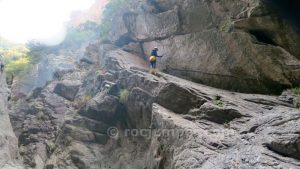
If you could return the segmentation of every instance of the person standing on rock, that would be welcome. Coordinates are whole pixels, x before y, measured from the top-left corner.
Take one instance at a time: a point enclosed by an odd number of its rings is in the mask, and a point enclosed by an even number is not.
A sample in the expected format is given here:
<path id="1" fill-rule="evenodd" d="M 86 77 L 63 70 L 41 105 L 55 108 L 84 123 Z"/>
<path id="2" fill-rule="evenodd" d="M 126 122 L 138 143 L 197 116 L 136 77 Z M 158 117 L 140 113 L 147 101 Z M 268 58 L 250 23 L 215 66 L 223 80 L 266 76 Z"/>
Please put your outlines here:
<path id="1" fill-rule="evenodd" d="M 158 47 L 155 47 L 152 51 L 150 56 L 149 59 L 151 70 L 152 75 L 154 73 L 155 74 L 156 65 L 157 57 L 162 57 L 164 56 L 159 56 L 158 53 Z"/>

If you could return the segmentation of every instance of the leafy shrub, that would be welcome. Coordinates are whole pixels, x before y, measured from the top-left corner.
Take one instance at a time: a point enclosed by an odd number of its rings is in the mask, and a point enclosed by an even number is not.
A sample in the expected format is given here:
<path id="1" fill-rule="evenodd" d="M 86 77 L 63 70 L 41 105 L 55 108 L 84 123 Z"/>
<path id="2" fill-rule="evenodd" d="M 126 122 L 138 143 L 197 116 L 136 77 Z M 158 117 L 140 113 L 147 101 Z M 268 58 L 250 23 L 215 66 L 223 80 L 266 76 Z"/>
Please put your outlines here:
<path id="1" fill-rule="evenodd" d="M 294 107 L 298 109 L 300 109 L 300 102 L 296 102 L 295 104 L 294 102 Z"/>
<path id="2" fill-rule="evenodd" d="M 291 92 L 297 95 L 300 95 L 300 86 L 298 87 L 296 87 L 292 89 L 290 89 Z"/>
<path id="3" fill-rule="evenodd" d="M 31 69 L 31 65 L 28 57 L 24 57 L 26 58 L 20 58 L 16 60 L 9 61 L 7 65 L 6 63 L 5 71 L 9 74 L 11 74 L 18 75 L 22 73 L 26 73 L 26 69 L 27 71 L 30 67 Z"/>
<path id="4" fill-rule="evenodd" d="M 7 58 L 14 59 L 20 58 L 22 57 L 26 57 L 28 52 L 29 52 L 29 49 L 26 47 L 22 45 L 17 45 L 19 46 L 15 46 L 10 48 L 2 47 L 0 47 L 0 55 L 4 56 L 4 59 L 9 59 Z"/>
<path id="5" fill-rule="evenodd" d="M 224 107 L 224 103 L 221 99 L 221 96 L 215 96 L 215 97 L 213 101 L 214 104 L 220 107 Z"/>
<path id="6" fill-rule="evenodd" d="M 26 44 L 26 45 L 29 50 L 27 54 L 27 58 L 28 56 L 31 64 L 35 64 L 39 62 L 43 56 L 46 56 L 47 54 L 52 52 L 53 51 L 48 51 L 50 48 L 47 46 L 39 42 L 34 41 L 30 41 L 30 42 Z"/>
<path id="7" fill-rule="evenodd" d="M 10 44 L 8 45 L 2 44 L 0 48 L 0 55 L 4 57 L 0 58 L 2 60 L 4 60 L 5 64 L 5 70 L 9 76 L 12 75 L 16 75 L 16 76 L 25 74 L 32 68 L 34 64 L 38 62 L 42 56 L 42 51 L 44 51 L 45 47 L 39 43 L 35 42 L 32 41 L 25 45 L 14 44 L 16 45 Z"/>
<path id="8" fill-rule="evenodd" d="M 225 128 L 230 128 L 230 123 L 231 122 L 227 121 L 223 124 Z"/>
<path id="9" fill-rule="evenodd" d="M 224 102 L 220 100 L 216 100 L 215 99 L 214 104 L 220 107 L 224 107 Z"/>

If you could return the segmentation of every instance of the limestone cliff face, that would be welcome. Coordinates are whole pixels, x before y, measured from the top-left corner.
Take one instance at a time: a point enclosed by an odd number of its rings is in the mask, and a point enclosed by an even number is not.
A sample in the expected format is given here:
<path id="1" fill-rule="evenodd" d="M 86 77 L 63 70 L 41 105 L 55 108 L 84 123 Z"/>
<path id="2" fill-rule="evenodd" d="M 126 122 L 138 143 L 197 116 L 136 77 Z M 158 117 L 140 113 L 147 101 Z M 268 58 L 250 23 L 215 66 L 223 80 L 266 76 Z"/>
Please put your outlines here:
<path id="1" fill-rule="evenodd" d="M 202 85 L 160 72 L 157 76 L 148 73 L 146 61 L 113 45 L 94 43 L 87 48 L 85 60 L 90 62 L 82 62 L 75 70 L 68 72 L 58 72 L 59 76 L 42 88 L 35 89 L 26 99 L 21 99 L 14 103 L 11 117 L 16 134 L 20 141 L 19 146 L 25 167 L 31 169 L 59 169 L 63 168 L 98 169 L 185 169 L 236 168 L 287 168 L 296 169 L 300 167 L 299 136 L 299 109 L 294 108 L 294 102 L 299 102 L 299 96 L 295 96 L 285 93 L 281 97 L 235 93 Z"/>
<path id="2" fill-rule="evenodd" d="M 8 104 L 7 100 L 10 94 L 8 89 L 6 85 L 5 76 L 6 75 L 2 74 L 0 76 L 0 120 L 1 118 L 0 127 L 0 168 L 5 169 L 21 169 L 20 157 L 18 153 L 18 140 L 15 135 L 12 128 L 9 117 L 9 113 L 7 108 Z"/>
<path id="3" fill-rule="evenodd" d="M 262 95 L 237 93 L 206 86 L 189 80 L 240 91 L 270 92 L 298 81 L 299 60 L 295 57 L 298 49 L 292 46 L 297 44 L 296 34 L 293 27 L 277 16 L 272 14 L 267 1 L 209 0 L 205 1 L 195 0 L 130 0 L 125 7 L 117 11 L 111 18 L 114 23 L 109 36 L 111 43 L 103 42 L 88 44 L 84 54 L 73 48 L 62 49 L 72 56 L 81 56 L 80 62 L 68 61 L 61 63 L 72 63 L 72 69 L 62 69 L 50 70 L 56 74 L 26 96 L 12 100 L 10 117 L 14 131 L 19 140 L 19 149 L 25 168 L 32 169 L 185 169 L 235 168 L 283 168 L 296 169 L 300 167 L 300 130 L 300 111 L 294 107 L 300 104 L 300 96 L 286 92 L 279 97 Z M 149 72 L 145 56 L 154 45 L 161 46 L 160 52 L 166 55 L 158 62 L 164 71 L 154 75 Z M 4 120 L 5 126 L 10 130 L 9 120 Z M 14 163 L 16 155 L 6 160 Z M 42 65 L 61 62 L 46 62 Z M 3 134 L 14 135 L 10 132 Z"/>
<path id="4" fill-rule="evenodd" d="M 286 10 L 278 1 L 258 0 L 235 0 L 231 1 L 221 0 L 211 0 L 207 1 L 191 0 L 143 0 L 141 1 L 128 1 L 128 5 L 119 10 L 111 16 L 113 25 L 109 35 L 109 40 L 117 45 L 122 46 L 129 51 L 136 51 L 137 46 L 141 46 L 140 55 L 146 58 L 154 46 L 160 47 L 160 53 L 165 55 L 159 62 L 160 69 L 168 73 L 182 77 L 186 79 L 221 88 L 243 92 L 278 93 L 282 89 L 299 83 L 300 72 L 299 49 L 300 44 L 299 35 L 295 26 L 292 21 L 286 18 L 282 11 Z M 132 44 L 137 44 L 134 49 Z M 288 0 L 287 4 L 292 2 Z"/>

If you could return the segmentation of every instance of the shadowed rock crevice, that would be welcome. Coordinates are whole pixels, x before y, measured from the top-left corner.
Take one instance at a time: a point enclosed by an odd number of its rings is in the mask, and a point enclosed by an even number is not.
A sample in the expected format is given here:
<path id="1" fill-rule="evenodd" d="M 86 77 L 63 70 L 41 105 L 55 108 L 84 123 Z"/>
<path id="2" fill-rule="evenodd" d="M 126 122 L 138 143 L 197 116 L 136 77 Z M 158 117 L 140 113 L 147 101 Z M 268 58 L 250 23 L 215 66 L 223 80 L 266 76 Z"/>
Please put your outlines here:
<path id="1" fill-rule="evenodd" d="M 262 43 L 263 44 L 267 44 L 277 46 L 276 42 L 273 41 L 272 32 L 270 32 L 263 30 L 249 30 L 249 33 L 255 37 L 257 41 Z"/>
<path id="2" fill-rule="evenodd" d="M 154 7 L 153 10 L 154 13 L 158 14 L 159 13 L 166 12 L 166 9 L 163 9 L 156 0 L 147 0 L 147 1 L 150 5 Z"/>
<path id="3" fill-rule="evenodd" d="M 299 135 L 289 135 L 291 136 L 286 135 L 285 136 L 274 141 L 269 144 L 267 144 L 267 147 L 271 150 L 284 156 L 289 157 L 291 157 L 300 160 L 300 139 Z"/>
<path id="4" fill-rule="evenodd" d="M 176 84 L 172 83 L 171 83 L 169 84 L 168 84 L 159 92 L 156 100 L 158 104 L 159 104 L 179 114 L 186 114 L 188 113 L 190 109 L 197 108 L 201 107 L 207 100 L 204 98 L 199 97 L 194 91 L 181 87 Z"/>
<path id="5" fill-rule="evenodd" d="M 117 46 L 121 47 L 125 45 L 129 45 L 127 44 L 135 42 L 134 40 L 129 37 L 125 35 L 125 36 L 120 37 L 115 43 Z"/>
<path id="6" fill-rule="evenodd" d="M 300 30 L 300 25 L 299 21 L 300 15 L 299 8 L 300 10 L 300 2 L 296 0 L 287 0 L 283 1 L 279 0 L 265 0 L 266 4 L 270 5 L 271 8 L 278 14 L 282 17 L 283 17 L 290 22 L 296 27 L 297 27 L 298 33 Z"/>

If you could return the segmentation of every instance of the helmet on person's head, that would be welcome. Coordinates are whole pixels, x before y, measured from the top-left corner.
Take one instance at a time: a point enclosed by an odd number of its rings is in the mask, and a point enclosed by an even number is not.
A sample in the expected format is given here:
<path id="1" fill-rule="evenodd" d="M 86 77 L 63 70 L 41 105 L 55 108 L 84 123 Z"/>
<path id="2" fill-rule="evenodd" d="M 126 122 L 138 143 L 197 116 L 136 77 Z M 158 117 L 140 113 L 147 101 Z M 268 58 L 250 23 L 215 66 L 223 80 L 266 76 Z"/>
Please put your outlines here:
<path id="1" fill-rule="evenodd" d="M 154 50 L 158 50 L 158 47 L 154 47 Z"/>

